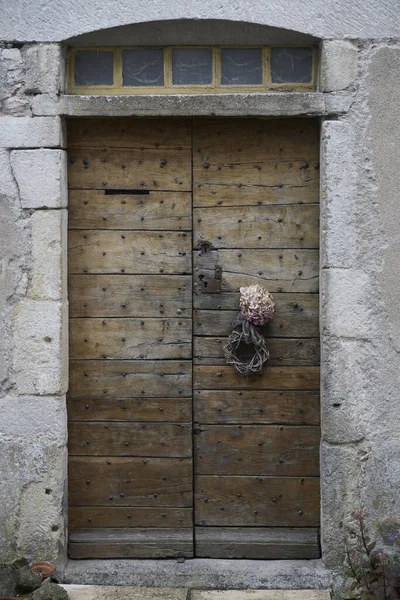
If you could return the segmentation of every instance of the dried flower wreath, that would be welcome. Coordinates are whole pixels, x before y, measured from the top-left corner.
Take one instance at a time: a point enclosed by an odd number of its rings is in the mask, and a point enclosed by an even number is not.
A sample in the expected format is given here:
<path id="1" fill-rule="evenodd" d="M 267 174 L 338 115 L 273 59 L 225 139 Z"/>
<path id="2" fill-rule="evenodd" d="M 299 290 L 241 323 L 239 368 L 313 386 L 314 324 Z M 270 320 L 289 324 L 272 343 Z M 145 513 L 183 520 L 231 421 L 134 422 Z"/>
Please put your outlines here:
<path id="1" fill-rule="evenodd" d="M 259 285 L 254 285 L 240 288 L 240 312 L 233 325 L 233 329 L 228 339 L 227 345 L 223 347 L 225 358 L 227 363 L 233 366 L 240 375 L 245 376 L 259 372 L 265 363 L 269 358 L 269 351 L 267 347 L 265 339 L 258 329 L 258 327 L 264 325 L 272 319 L 274 312 L 274 301 L 272 295 L 266 290 Z M 254 349 L 254 353 L 252 357 L 248 359 L 239 357 L 238 352 L 241 344 L 252 345 Z"/>

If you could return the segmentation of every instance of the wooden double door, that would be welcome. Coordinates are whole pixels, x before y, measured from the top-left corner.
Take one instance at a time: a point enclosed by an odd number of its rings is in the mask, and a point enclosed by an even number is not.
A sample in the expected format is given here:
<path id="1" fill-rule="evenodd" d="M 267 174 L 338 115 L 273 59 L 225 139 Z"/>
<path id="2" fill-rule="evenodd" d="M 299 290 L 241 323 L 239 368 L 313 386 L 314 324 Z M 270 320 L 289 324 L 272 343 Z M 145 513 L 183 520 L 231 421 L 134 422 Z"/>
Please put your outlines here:
<path id="1" fill-rule="evenodd" d="M 318 123 L 312 120 L 200 119 L 82 119 L 69 121 L 69 291 L 70 315 L 69 462 L 69 553 L 74 558 L 140 557 L 311 558 L 319 557 L 319 322 L 318 318 L 319 172 Z M 273 321 L 264 329 L 272 357 L 260 375 L 243 378 L 225 364 L 222 349 L 238 310 L 239 287 L 259 283 L 275 296 L 276 310 Z"/>

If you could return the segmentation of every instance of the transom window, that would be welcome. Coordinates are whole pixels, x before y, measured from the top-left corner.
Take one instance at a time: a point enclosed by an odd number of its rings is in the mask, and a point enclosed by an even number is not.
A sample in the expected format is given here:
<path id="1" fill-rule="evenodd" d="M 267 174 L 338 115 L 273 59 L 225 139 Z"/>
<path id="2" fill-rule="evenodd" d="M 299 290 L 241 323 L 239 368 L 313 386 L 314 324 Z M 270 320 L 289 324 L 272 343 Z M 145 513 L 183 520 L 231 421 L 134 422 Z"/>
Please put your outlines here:
<path id="1" fill-rule="evenodd" d="M 179 46 L 173 47 L 74 48 L 70 50 L 68 64 L 68 92 L 74 94 L 101 94 L 168 93 L 194 93 L 248 91 L 312 91 L 316 89 L 317 49 L 311 46 L 284 47 L 280 46 L 267 47 L 253 46 L 243 47 Z"/>

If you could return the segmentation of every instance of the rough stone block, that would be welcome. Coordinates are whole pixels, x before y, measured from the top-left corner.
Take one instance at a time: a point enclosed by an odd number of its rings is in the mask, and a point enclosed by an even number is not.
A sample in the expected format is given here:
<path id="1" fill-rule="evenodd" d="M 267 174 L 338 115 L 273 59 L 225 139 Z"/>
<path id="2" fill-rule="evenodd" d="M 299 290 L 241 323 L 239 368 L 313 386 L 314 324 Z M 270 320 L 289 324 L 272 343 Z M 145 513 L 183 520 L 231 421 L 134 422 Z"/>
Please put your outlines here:
<path id="1" fill-rule="evenodd" d="M 374 289 L 368 274 L 360 270 L 352 269 L 324 269 L 321 275 L 321 296 L 323 300 L 321 312 L 321 323 L 323 332 L 328 335 L 347 338 L 370 339 L 378 335 L 380 323 L 383 318 L 379 311 L 379 300 L 378 291 Z"/>
<path id="2" fill-rule="evenodd" d="M 65 397 L 23 397 L 7 396 L 0 399 L 0 470 L 2 474 L 2 484 L 0 488 L 0 554 L 6 562 L 24 556 L 30 560 L 56 560 L 65 541 L 64 532 L 64 509 L 67 466 L 66 440 L 67 439 Z"/>
<path id="3" fill-rule="evenodd" d="M 32 250 L 33 266 L 32 277 L 29 296 L 33 299 L 40 300 L 59 300 L 66 299 L 67 258 L 66 254 L 67 240 L 67 210 L 37 210 L 32 216 Z"/>
<path id="4" fill-rule="evenodd" d="M 0 118 L 0 148 L 35 148 L 46 147 L 50 148 L 63 146 L 64 141 L 62 124 L 60 117 L 24 117 L 4 116 Z"/>
<path id="5" fill-rule="evenodd" d="M 342 40 L 326 40 L 323 44 L 321 66 L 321 83 L 322 91 L 327 92 L 334 92 L 346 89 L 354 83 L 357 77 L 357 49 L 350 41 Z"/>
<path id="6" fill-rule="evenodd" d="M 14 95 L 23 90 L 25 74 L 24 63 L 20 50 L 16 48 L 6 48 L 0 51 L 0 101 Z"/>
<path id="7" fill-rule="evenodd" d="M 194 590 L 191 595 L 191 600 L 330 600 L 331 596 L 329 590 L 309 590 L 226 590 L 206 591 Z"/>
<path id="8" fill-rule="evenodd" d="M 327 121 L 322 124 L 321 140 L 321 267 L 351 267 L 355 263 L 357 250 L 356 228 L 357 224 L 356 214 L 357 170 L 354 145 L 355 145 L 355 135 L 354 128 L 349 123 L 338 121 Z"/>
<path id="9" fill-rule="evenodd" d="M 94 586 L 70 585 L 61 585 L 67 591 L 69 600 L 187 600 L 189 591 L 187 588 L 152 587 L 109 586 L 92 585 Z"/>
<path id="10" fill-rule="evenodd" d="M 16 150 L 11 152 L 11 163 L 15 178 L 19 188 L 22 208 L 59 208 L 67 206 L 67 163 L 66 152 L 62 150 L 56 150 L 41 149 L 37 150 Z"/>
<path id="11" fill-rule="evenodd" d="M 19 303 L 14 310 L 14 339 L 15 343 L 14 358 L 14 367 L 16 374 L 16 386 L 19 394 L 33 394 L 44 395 L 65 393 L 67 389 L 68 337 L 67 303 L 49 301 L 39 301 L 27 299 Z"/>
<path id="12" fill-rule="evenodd" d="M 64 61 L 61 46 L 58 44 L 36 44 L 27 48 L 25 53 L 26 69 L 26 93 L 36 94 L 47 93 L 57 93 L 62 91 L 62 78 Z"/>

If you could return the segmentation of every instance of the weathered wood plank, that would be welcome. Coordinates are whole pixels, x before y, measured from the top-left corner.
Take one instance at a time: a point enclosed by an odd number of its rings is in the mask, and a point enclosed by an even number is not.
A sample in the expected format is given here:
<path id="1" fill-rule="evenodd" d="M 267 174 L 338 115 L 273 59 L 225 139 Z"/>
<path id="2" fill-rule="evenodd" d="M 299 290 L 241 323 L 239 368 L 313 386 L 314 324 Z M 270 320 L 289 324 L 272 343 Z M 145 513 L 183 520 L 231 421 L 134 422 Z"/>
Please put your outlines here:
<path id="1" fill-rule="evenodd" d="M 104 190 L 70 190 L 69 197 L 69 229 L 104 229 L 133 230 L 191 230 L 191 194 L 187 192 L 151 192 L 147 195 L 105 195 Z"/>
<path id="2" fill-rule="evenodd" d="M 191 173 L 191 150 L 157 149 L 107 148 L 85 148 L 77 147 L 69 150 L 68 180 L 70 188 L 105 189 L 133 189 L 174 191 L 190 191 L 192 186 Z"/>
<path id="3" fill-rule="evenodd" d="M 101 456 L 131 456 L 174 457 L 190 457 L 192 453 L 191 424 L 112 422 L 106 424 L 95 422 L 69 422 L 69 439 L 68 446 L 70 455 Z"/>
<path id="4" fill-rule="evenodd" d="M 195 365 L 193 368 L 194 374 L 194 389 L 209 390 L 227 389 L 250 390 L 318 390 L 320 383 L 320 371 L 319 367 L 271 367 L 267 365 L 260 374 L 248 377 L 243 377 L 236 373 L 232 367 L 226 365 L 210 366 Z"/>
<path id="5" fill-rule="evenodd" d="M 69 275 L 69 304 L 71 317 L 157 317 L 161 316 L 172 317 L 191 318 L 192 294 L 191 276 L 137 275 L 121 275 L 117 277 L 110 275 Z"/>
<path id="6" fill-rule="evenodd" d="M 266 337 L 313 338 L 319 337 L 319 297 L 315 294 L 280 294 L 279 299 L 275 297 L 275 311 L 273 319 L 260 329 Z M 221 306 L 221 310 L 205 310 L 199 309 L 195 310 L 193 324 L 195 335 L 214 336 L 228 336 L 232 328 L 232 324 L 237 317 L 239 296 L 237 296 L 236 310 L 225 310 L 227 304 L 232 302 L 232 295 L 228 295 L 228 301 L 224 295 L 204 294 L 196 298 L 196 304 L 212 304 Z M 213 295 L 217 300 L 212 300 Z"/>
<path id="7" fill-rule="evenodd" d="M 69 273 L 74 274 L 84 273 L 95 274 L 123 273 L 132 274 L 154 273 L 175 274 L 191 273 L 191 245 L 190 236 L 185 236 L 180 232 L 165 232 L 161 233 L 149 231 L 145 232 L 90 230 L 70 230 L 68 247 L 69 257 Z"/>
<path id="8" fill-rule="evenodd" d="M 79 559 L 86 558 L 174 558 L 181 556 L 189 558 L 193 556 L 193 528 L 187 529 L 178 528 L 154 529 L 99 529 L 70 530 L 69 537 L 69 554 L 71 558 Z"/>
<path id="9" fill-rule="evenodd" d="M 70 319 L 70 358 L 75 359 L 179 359 L 191 359 L 192 333 L 192 325 L 190 319 L 143 319 L 119 318 L 113 319 L 91 318 Z"/>
<path id="10" fill-rule="evenodd" d="M 283 162 L 270 162 L 261 165 L 265 172 L 262 184 L 227 183 L 195 183 L 193 191 L 193 207 L 236 206 L 250 206 L 274 204 L 302 204 L 315 203 L 319 201 L 319 178 L 315 173 L 298 169 L 302 162 L 294 168 L 293 163 Z M 215 169 L 212 169 L 210 174 L 203 173 L 202 180 L 207 176 L 216 180 L 220 173 L 215 174 Z"/>
<path id="11" fill-rule="evenodd" d="M 109 527 L 116 528 L 136 528 L 134 527 L 151 528 L 187 528 L 192 527 L 192 508 L 124 507 L 84 507 L 70 507 L 68 517 L 69 529 L 84 528 L 105 528 Z"/>
<path id="12" fill-rule="evenodd" d="M 270 120 L 248 119 L 220 119 L 195 120 L 193 126 L 193 157 L 195 169 L 203 167 L 205 161 L 222 165 L 240 162 L 249 163 L 259 160 L 286 160 L 319 161 L 319 126 L 315 120 L 303 119 Z M 200 178 L 200 173 L 196 171 L 196 179 Z"/>
<path id="13" fill-rule="evenodd" d="M 194 245 L 196 249 L 205 243 L 211 244 L 215 249 L 226 248 L 238 249 L 243 248 L 319 248 L 319 206 L 312 204 L 300 205 L 242 207 L 201 208 L 193 210 Z"/>
<path id="14" fill-rule="evenodd" d="M 319 538 L 318 529 L 305 528 L 299 529 L 274 527 L 267 529 L 259 527 L 249 528 L 239 528 L 235 527 L 229 528 L 208 528 L 196 527 L 196 556 L 203 558 L 248 559 L 311 559 L 320 557 Z"/>
<path id="15" fill-rule="evenodd" d="M 263 249 L 253 250 L 248 249 L 228 250 L 210 250 L 203 248 L 207 251 L 196 251 L 193 255 L 193 263 L 195 270 L 195 280 L 199 283 L 215 277 L 215 266 L 219 265 L 222 269 L 222 275 L 221 288 L 223 292 L 232 292 L 239 293 L 239 288 L 244 285 L 244 281 L 249 285 L 259 284 L 274 292 L 296 292 L 317 293 L 319 289 L 319 250 L 267 250 Z"/>
<path id="16" fill-rule="evenodd" d="M 96 398 L 100 395 L 104 397 L 117 397 L 121 398 L 130 397 L 191 397 L 191 361 L 180 362 L 171 360 L 164 361 L 88 360 L 70 360 L 70 379 L 69 396 L 74 397 Z"/>
<path id="17" fill-rule="evenodd" d="M 209 391 L 197 390 L 194 395 L 193 403 L 194 413 L 194 420 L 202 424 L 218 423 L 225 424 L 233 423 L 240 424 L 318 425 L 320 421 L 320 412 L 319 407 L 320 397 L 318 392 L 298 391 L 294 392 L 288 391 Z"/>
<path id="18" fill-rule="evenodd" d="M 274 338 L 270 337 L 267 343 L 270 354 L 268 362 L 269 366 L 306 366 L 319 365 L 320 361 L 320 345 L 319 338 L 302 339 Z M 223 351 L 223 347 L 227 342 L 227 338 L 209 337 L 199 337 L 197 336 L 193 338 L 193 356 L 194 364 L 207 365 L 214 365 L 225 364 L 225 357 Z M 245 348 L 241 352 L 241 356 L 251 358 L 254 350 L 249 346 L 247 353 Z"/>
<path id="19" fill-rule="evenodd" d="M 314 477 L 319 475 L 319 455 L 320 433 L 319 428 L 314 426 L 252 425 L 195 425 L 194 447 L 195 465 L 195 473 L 200 474 L 241 475 L 283 476 L 291 477 L 302 476 Z"/>
<path id="20" fill-rule="evenodd" d="M 86 118 L 84 119 L 72 119 L 68 121 L 68 145 L 81 147 L 90 146 L 104 146 L 134 148 L 173 148 L 191 148 L 191 123 L 189 119 L 120 118 Z"/>
<path id="21" fill-rule="evenodd" d="M 274 526 L 297 527 L 318 526 L 320 517 L 319 490 L 319 479 L 303 477 L 299 478 L 253 477 L 224 477 L 199 475 L 195 479 L 195 508 L 196 524 L 210 526 Z"/>
<path id="22" fill-rule="evenodd" d="M 192 480 L 192 459 L 162 458 L 82 457 L 70 456 L 69 461 L 69 506 L 102 506 L 106 507 L 121 506 L 173 507 L 178 508 L 192 506 L 193 499 Z"/>
<path id="23" fill-rule="evenodd" d="M 67 403 L 69 421 L 107 421 L 166 422 L 192 422 L 192 403 L 190 398 L 148 398 L 144 399 L 132 398 L 107 398 L 99 397 L 97 398 L 88 398 L 78 399 L 68 398 Z"/>

